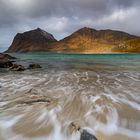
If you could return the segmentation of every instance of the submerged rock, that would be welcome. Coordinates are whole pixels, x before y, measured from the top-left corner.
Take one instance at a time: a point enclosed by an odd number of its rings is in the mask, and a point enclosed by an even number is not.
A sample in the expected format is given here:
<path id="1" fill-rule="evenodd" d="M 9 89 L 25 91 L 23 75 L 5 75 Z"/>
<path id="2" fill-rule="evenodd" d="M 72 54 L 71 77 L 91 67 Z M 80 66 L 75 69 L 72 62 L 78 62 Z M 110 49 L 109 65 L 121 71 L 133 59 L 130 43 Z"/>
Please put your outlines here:
<path id="1" fill-rule="evenodd" d="M 31 69 L 42 68 L 39 64 L 30 64 L 28 67 L 28 69 Z"/>
<path id="2" fill-rule="evenodd" d="M 10 70 L 15 71 L 24 71 L 25 69 L 22 65 L 14 64 L 10 67 Z"/>
<path id="3" fill-rule="evenodd" d="M 21 104 L 27 104 L 40 103 L 46 103 L 44 102 L 49 103 L 52 101 L 48 99 L 32 99 L 25 101 L 19 103 Z"/>
<path id="4" fill-rule="evenodd" d="M 80 140 L 97 140 L 97 138 L 96 137 L 85 130 L 83 130 L 83 132 L 81 134 Z"/>

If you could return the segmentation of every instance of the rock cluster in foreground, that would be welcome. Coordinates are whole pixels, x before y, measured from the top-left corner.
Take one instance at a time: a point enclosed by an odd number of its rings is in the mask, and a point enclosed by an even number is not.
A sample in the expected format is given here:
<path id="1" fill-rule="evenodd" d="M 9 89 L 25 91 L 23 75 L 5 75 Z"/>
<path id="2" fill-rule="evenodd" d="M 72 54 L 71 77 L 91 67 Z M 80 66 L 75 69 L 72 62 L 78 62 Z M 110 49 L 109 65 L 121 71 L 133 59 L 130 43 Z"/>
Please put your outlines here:
<path id="1" fill-rule="evenodd" d="M 7 54 L 0 53 L 0 68 L 9 68 L 9 70 L 14 71 L 22 71 L 26 70 L 26 69 L 24 66 L 17 64 L 16 64 L 15 60 L 16 58 L 11 56 Z M 38 64 L 29 64 L 29 65 L 27 69 L 37 69 L 35 68 L 40 68 L 42 67 Z"/>

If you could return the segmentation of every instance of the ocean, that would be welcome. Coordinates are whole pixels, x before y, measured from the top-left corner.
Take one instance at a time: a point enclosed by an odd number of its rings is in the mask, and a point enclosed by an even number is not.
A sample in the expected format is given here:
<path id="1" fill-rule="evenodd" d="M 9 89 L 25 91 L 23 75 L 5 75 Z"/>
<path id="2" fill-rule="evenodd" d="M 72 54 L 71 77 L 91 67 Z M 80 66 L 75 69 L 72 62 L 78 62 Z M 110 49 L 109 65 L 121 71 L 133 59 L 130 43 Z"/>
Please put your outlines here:
<path id="1" fill-rule="evenodd" d="M 33 54 L 29 53 L 27 54 L 21 53 L 23 54 L 11 54 L 18 58 L 17 59 L 18 63 L 23 65 L 27 68 L 30 63 L 37 63 L 41 65 L 42 69 L 27 70 L 20 72 L 16 72 L 5 69 L 0 69 L 0 140 L 20 140 L 80 140 L 80 133 L 76 128 L 85 129 L 96 136 L 100 140 L 139 140 L 140 136 L 140 55 L 136 54 L 98 54 L 93 55 L 89 54 L 55 54 L 39 53 Z"/>

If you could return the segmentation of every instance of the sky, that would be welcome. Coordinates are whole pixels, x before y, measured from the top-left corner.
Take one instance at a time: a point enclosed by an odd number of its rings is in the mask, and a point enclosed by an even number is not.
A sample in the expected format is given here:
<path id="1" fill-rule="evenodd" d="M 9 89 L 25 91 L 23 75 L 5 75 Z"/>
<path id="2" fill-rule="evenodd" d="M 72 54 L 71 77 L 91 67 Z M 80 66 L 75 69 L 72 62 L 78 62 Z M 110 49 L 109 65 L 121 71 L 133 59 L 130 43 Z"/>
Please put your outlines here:
<path id="1" fill-rule="evenodd" d="M 89 27 L 97 29 L 109 29 L 126 31 L 126 32 L 140 36 L 140 0 L 0 0 L 0 48 L 5 47 L 5 48 L 9 47 L 16 33 L 20 33 L 40 27 L 48 32 L 53 34 L 55 38 L 59 40 L 69 35 L 73 32 L 83 27 Z"/>

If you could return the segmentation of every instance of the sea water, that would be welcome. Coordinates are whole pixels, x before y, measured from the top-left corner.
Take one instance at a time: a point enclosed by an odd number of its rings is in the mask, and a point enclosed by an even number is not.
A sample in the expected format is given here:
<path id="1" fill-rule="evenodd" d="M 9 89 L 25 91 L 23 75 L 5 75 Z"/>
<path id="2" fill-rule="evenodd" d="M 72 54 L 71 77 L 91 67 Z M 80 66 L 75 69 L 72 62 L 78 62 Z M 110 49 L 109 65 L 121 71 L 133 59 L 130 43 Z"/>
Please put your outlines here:
<path id="1" fill-rule="evenodd" d="M 82 129 L 85 129 L 96 136 L 100 140 L 138 140 L 140 137 L 140 55 L 132 54 L 95 55 L 65 54 L 55 54 L 39 53 L 33 54 L 11 54 L 17 57 L 17 62 L 27 67 L 32 63 L 37 63 L 41 65 L 41 69 L 28 70 L 21 72 L 13 72 L 6 69 L 0 69 L 0 140 L 68 140 L 80 140 L 80 132 L 71 124 L 74 124 Z"/>

